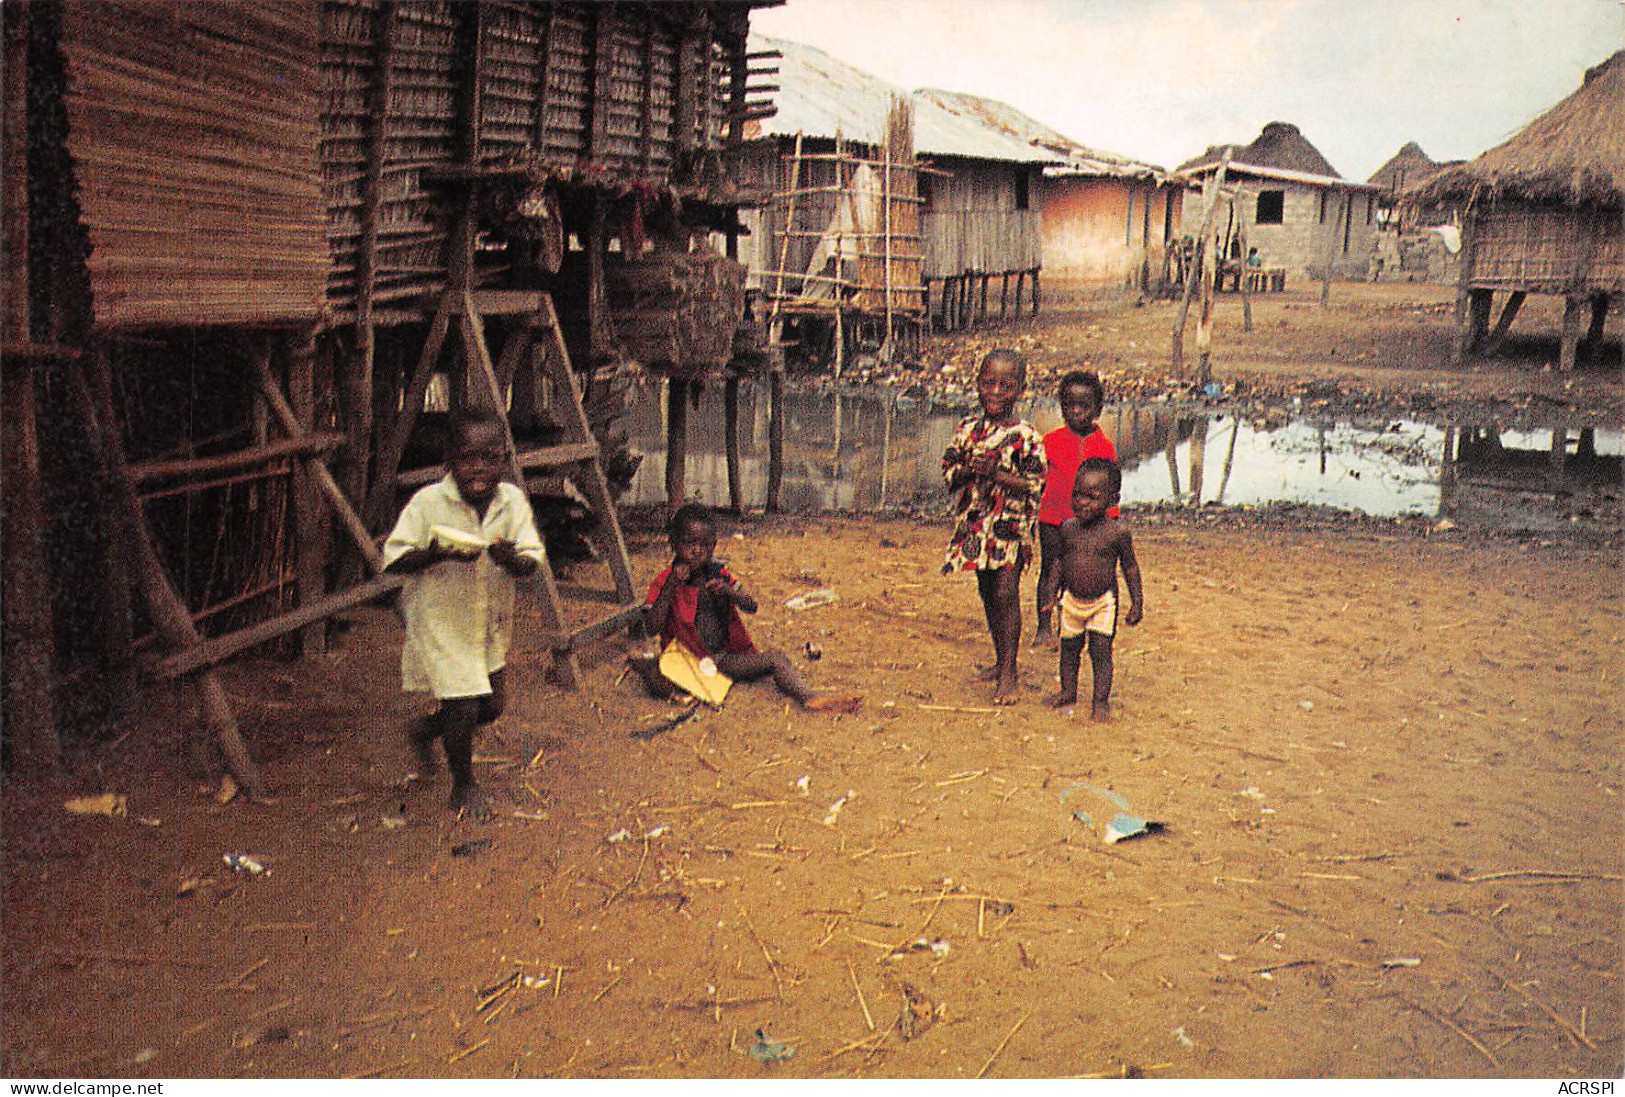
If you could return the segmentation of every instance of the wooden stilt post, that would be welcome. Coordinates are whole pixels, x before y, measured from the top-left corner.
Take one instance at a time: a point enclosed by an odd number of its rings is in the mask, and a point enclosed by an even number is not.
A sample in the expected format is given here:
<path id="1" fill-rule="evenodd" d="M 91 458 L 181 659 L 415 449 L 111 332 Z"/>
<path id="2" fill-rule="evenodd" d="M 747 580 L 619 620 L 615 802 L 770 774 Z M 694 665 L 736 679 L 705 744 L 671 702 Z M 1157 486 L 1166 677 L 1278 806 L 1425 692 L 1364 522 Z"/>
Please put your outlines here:
<path id="1" fill-rule="evenodd" d="M 1454 312 L 1457 333 L 1452 345 L 1451 365 L 1459 363 L 1469 350 L 1472 336 L 1470 327 L 1467 321 L 1474 274 L 1476 266 L 1476 214 L 1470 201 L 1464 216 L 1462 254 Z"/>
<path id="2" fill-rule="evenodd" d="M 1571 371 L 1575 368 L 1581 323 L 1581 315 L 1584 304 L 1583 297 L 1574 293 L 1567 293 L 1565 297 L 1564 311 L 1562 323 L 1559 369 L 1565 372 Z"/>
<path id="3" fill-rule="evenodd" d="M 1493 291 L 1489 289 L 1473 289 L 1470 295 L 1467 340 L 1467 349 L 1476 351 L 1482 349 L 1486 337 L 1493 308 Z"/>
<path id="4" fill-rule="evenodd" d="M 667 459 L 665 480 L 667 512 L 672 513 L 686 502 L 686 457 L 688 436 L 687 432 L 689 381 L 673 377 L 668 380 L 667 401 Z"/>
<path id="5" fill-rule="evenodd" d="M 1001 322 L 1007 318 L 1008 312 L 1009 273 L 1005 272 L 1002 276 L 1000 302 L 1000 318 Z"/>
<path id="6" fill-rule="evenodd" d="M 781 508 L 780 497 L 783 474 L 784 422 L 786 411 L 784 404 L 783 377 L 782 365 L 775 363 L 769 375 L 770 397 L 769 426 L 769 461 L 765 505 L 767 513 L 778 513 Z"/>
<path id="7" fill-rule="evenodd" d="M 1032 272 L 1032 314 L 1036 316 L 1039 313 L 1041 305 L 1041 269 L 1035 268 Z"/>
<path id="8" fill-rule="evenodd" d="M 87 420 L 87 428 L 97 430 L 100 451 L 108 463 L 109 481 L 119 500 L 117 519 L 134 557 L 133 561 L 153 623 L 167 647 L 180 652 L 198 646 L 202 640 L 180 595 L 176 592 L 150 538 L 124 452 L 114 406 L 111 364 L 104 351 L 93 355 L 89 380 L 76 370 L 70 381 L 82 389 L 75 397 L 81 408 L 92 413 Z M 192 676 L 204 721 L 213 734 L 237 782 L 250 797 L 261 798 L 269 792 L 267 784 L 243 742 L 224 687 L 212 669 L 204 669 Z"/>
<path id="9" fill-rule="evenodd" d="M 1499 349 L 1512 323 L 1527 295 L 1524 290 L 1510 293 L 1503 307 L 1500 315 L 1483 349 L 1484 356 L 1494 355 Z"/>
<path id="10" fill-rule="evenodd" d="M 1017 273 L 1017 278 L 1014 303 L 1014 313 L 1019 318 L 1022 312 L 1025 281 L 1026 275 L 1026 271 L 1021 271 Z"/>
<path id="11" fill-rule="evenodd" d="M 325 596 L 325 578 L 330 524 L 314 474 L 308 465 L 302 464 L 296 470 L 294 480 L 296 578 L 299 604 L 306 605 L 319 601 Z M 290 406 L 304 432 L 309 433 L 315 430 L 314 367 L 316 355 L 316 339 L 313 329 L 306 329 L 288 339 L 286 349 Z M 299 642 L 301 655 L 322 654 L 325 650 L 325 622 L 317 622 L 300 631 Z"/>
<path id="12" fill-rule="evenodd" d="M 1600 354 L 1605 334 L 1606 320 L 1609 309 L 1609 295 L 1605 292 L 1593 293 L 1590 299 L 1591 316 L 1588 331 L 1583 341 L 1589 354 Z"/>
<path id="13" fill-rule="evenodd" d="M 1566 429 L 1559 427 L 1553 429 L 1551 438 L 1549 454 L 1549 464 L 1553 469 L 1562 470 L 1566 464 L 1567 454 L 1567 443 L 1568 433 Z"/>
<path id="14" fill-rule="evenodd" d="M 980 297 L 980 322 L 986 323 L 989 315 L 988 310 L 988 295 L 990 276 L 985 274 L 981 276 Z"/>
<path id="15" fill-rule="evenodd" d="M 44 543 L 45 515 L 41 492 L 34 361 L 11 350 L 31 341 L 27 140 L 29 4 L 7 4 L 0 13 L 4 20 L 3 193 L 3 232 L 7 269 L 0 334 L 7 346 L 0 385 L 0 451 L 3 455 L 4 499 L 0 507 L 0 533 L 5 549 L 0 555 L 0 646 L 3 650 L 5 673 L 0 678 L 0 712 L 5 743 L 15 765 L 56 767 L 61 757 L 56 725 L 54 632 L 48 566 Z"/>
<path id="16" fill-rule="evenodd" d="M 1231 431 L 1221 475 L 1221 479 L 1216 495 L 1215 502 L 1222 505 L 1231 475 L 1240 423 L 1237 417 L 1231 416 Z"/>
<path id="17" fill-rule="evenodd" d="M 740 380 L 738 376 L 728 376 L 724 391 L 725 451 L 730 507 L 734 515 L 743 514 L 744 506 L 741 471 L 739 404 L 740 390 Z"/>

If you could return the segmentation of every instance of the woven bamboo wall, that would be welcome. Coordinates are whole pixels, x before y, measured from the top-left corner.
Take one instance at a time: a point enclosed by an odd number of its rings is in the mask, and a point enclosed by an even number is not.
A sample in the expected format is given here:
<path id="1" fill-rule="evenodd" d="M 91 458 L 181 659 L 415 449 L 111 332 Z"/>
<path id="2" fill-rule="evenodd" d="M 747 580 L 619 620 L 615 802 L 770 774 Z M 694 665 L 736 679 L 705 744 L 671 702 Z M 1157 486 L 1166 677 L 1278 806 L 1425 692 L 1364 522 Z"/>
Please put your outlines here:
<path id="1" fill-rule="evenodd" d="M 995 275 L 1036 269 L 1042 266 L 1041 224 L 1037 204 L 1038 192 L 1037 169 L 1023 165 L 955 161 L 938 166 L 948 173 L 931 177 L 931 206 L 922 209 L 919 220 L 923 237 L 923 277 L 933 280 L 971 273 Z M 1016 174 L 1031 173 L 1028 210 L 1016 209 Z"/>
<path id="2" fill-rule="evenodd" d="M 507 161 L 591 183 L 668 185 L 679 157 L 678 86 L 683 65 L 695 91 L 694 148 L 718 148 L 729 108 L 724 46 L 745 33 L 747 11 L 736 12 L 729 26 L 708 7 L 690 4 L 488 3 L 481 5 L 479 155 L 482 162 Z M 431 175 L 458 160 L 454 0 L 399 0 L 395 6 L 391 89 L 386 113 L 375 300 L 384 301 L 437 289 L 444 279 L 443 253 L 449 227 Z M 381 24 L 379 0 L 323 0 L 322 67 L 327 106 L 322 116 L 322 172 L 332 254 L 328 300 L 341 315 L 353 305 L 363 228 L 369 104 Z"/>
<path id="3" fill-rule="evenodd" d="M 1620 230 L 1620 213 L 1586 208 L 1537 206 L 1505 201 L 1476 211 L 1472 229 L 1475 250 L 1471 283 L 1475 287 L 1543 292 L 1591 289 L 1617 292 L 1625 280 L 1625 243 Z"/>
<path id="4" fill-rule="evenodd" d="M 253 4 L 159 4 L 120 0 L 66 0 L 61 9 L 62 44 L 68 83 L 69 146 L 81 210 L 93 246 L 89 264 L 96 324 L 106 327 L 152 324 L 195 325 L 246 323 L 314 317 L 320 308 L 327 265 L 317 153 L 320 96 L 317 0 L 258 0 Z"/>

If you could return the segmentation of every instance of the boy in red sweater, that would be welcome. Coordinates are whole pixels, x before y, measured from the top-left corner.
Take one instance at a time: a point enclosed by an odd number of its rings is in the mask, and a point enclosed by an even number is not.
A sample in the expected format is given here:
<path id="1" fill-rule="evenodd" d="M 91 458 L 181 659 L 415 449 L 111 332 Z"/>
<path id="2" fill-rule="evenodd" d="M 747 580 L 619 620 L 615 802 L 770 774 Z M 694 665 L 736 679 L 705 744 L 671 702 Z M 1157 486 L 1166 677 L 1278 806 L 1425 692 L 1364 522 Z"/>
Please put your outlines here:
<path id="1" fill-rule="evenodd" d="M 1094 372 L 1077 370 L 1067 373 L 1058 384 L 1058 397 L 1064 424 L 1043 437 L 1047 473 L 1038 511 L 1038 537 L 1041 557 L 1037 593 L 1037 645 L 1048 646 L 1054 642 L 1050 608 L 1057 599 L 1059 584 L 1058 563 L 1065 553 L 1060 534 L 1061 525 L 1074 516 L 1072 500 L 1077 473 L 1085 459 L 1098 456 L 1116 462 L 1115 444 L 1095 424 L 1104 407 L 1104 387 Z M 1114 503 L 1105 516 L 1115 519 L 1119 516 L 1119 509 Z"/>

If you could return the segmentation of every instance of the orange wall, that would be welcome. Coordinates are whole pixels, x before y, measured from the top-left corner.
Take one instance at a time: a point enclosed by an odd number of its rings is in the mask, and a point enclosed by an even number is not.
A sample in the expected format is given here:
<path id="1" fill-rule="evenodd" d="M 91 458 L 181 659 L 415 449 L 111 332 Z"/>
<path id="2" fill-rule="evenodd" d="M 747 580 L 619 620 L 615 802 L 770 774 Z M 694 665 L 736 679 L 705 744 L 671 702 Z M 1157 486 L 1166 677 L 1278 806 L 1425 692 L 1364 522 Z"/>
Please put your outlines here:
<path id="1" fill-rule="evenodd" d="M 1062 178 L 1045 180 L 1040 191 L 1043 234 L 1043 269 L 1045 280 L 1102 286 L 1133 284 L 1137 280 L 1145 254 L 1144 207 L 1148 195 L 1153 195 L 1150 231 L 1153 276 L 1160 272 L 1164 197 L 1146 182 L 1111 179 Z M 1132 218 L 1128 209 L 1131 194 L 1133 202 Z"/>

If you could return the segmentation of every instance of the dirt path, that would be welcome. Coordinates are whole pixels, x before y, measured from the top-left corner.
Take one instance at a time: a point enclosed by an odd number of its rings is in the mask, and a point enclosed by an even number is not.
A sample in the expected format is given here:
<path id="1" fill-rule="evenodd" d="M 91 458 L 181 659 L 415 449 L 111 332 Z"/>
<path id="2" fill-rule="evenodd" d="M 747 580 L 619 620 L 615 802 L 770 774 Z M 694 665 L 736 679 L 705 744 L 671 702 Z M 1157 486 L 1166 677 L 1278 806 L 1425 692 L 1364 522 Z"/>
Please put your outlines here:
<path id="1" fill-rule="evenodd" d="M 560 694 L 527 655 L 510 715 L 478 747 L 486 780 L 512 814 L 484 827 L 446 817 L 443 784 L 402 792 L 397 628 L 388 614 L 367 610 L 333 654 L 298 666 L 253 660 L 231 668 L 232 694 L 279 794 L 273 802 L 219 804 L 170 772 L 184 715 L 155 705 L 149 724 L 56 784 L 5 783 L 5 1073 L 15 1076 L 1095 1076 L 1619 1076 L 1625 1054 L 1621 985 L 1621 570 L 1612 554 L 1376 534 L 1140 527 L 1148 604 L 1145 625 L 1119 635 L 1118 722 L 1105 729 L 1040 708 L 1052 655 L 1024 651 L 1024 703 L 995 713 L 970 674 L 989 652 L 971 584 L 936 575 L 943 530 L 904 523 L 817 521 L 749 526 L 722 551 L 761 599 L 757 641 L 824 652 L 808 669 L 817 684 L 865 690 L 870 704 L 858 718 L 803 717 L 762 686 L 739 687 L 726 706 L 647 741 L 629 735 L 669 711 L 617 683 L 619 651 L 602 647 L 583 693 Z M 1117 809 L 1093 789 L 1109 789 L 1166 831 L 1107 847 L 1099 827 Z M 69 817 L 63 798 L 107 790 L 129 794 L 129 818 Z M 829 584 L 841 601 L 799 614 L 782 607 L 797 590 Z M 773 1065 L 746 1056 L 758 1027 L 797 1053 Z M 233 850 L 261 856 L 268 876 L 232 876 L 219 859 Z M 646 546 L 638 575 L 652 574 L 660 555 Z"/>

